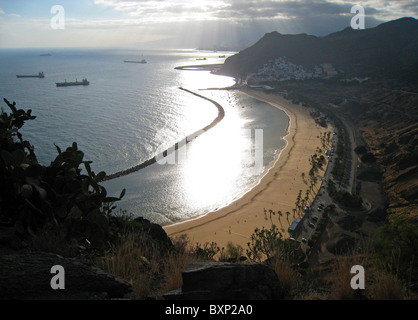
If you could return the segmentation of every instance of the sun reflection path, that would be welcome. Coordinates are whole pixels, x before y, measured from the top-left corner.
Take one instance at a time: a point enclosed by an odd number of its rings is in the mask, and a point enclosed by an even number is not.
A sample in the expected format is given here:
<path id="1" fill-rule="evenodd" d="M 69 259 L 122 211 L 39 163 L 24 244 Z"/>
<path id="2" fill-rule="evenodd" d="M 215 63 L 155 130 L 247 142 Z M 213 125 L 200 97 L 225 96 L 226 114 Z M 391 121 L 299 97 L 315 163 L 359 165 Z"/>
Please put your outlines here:
<path id="1" fill-rule="evenodd" d="M 217 107 L 218 111 L 218 115 L 210 124 L 199 130 L 190 135 L 181 141 L 178 142 L 174 145 L 168 149 L 158 154 L 152 158 L 135 166 L 128 169 L 117 172 L 106 176 L 103 181 L 111 180 L 138 171 L 165 158 L 171 153 L 174 152 L 186 144 L 189 143 L 202 134 L 217 125 L 225 116 L 225 112 L 222 106 L 217 102 L 204 96 L 200 95 L 189 90 L 181 87 L 179 89 L 183 90 L 213 103 Z"/>
<path id="2" fill-rule="evenodd" d="M 185 195 L 188 202 L 192 203 L 197 207 L 206 207 L 212 203 L 217 203 L 219 199 L 223 199 L 231 194 L 235 191 L 234 184 L 241 175 L 245 166 L 245 155 L 243 151 L 248 144 L 247 137 L 238 130 L 230 130 L 230 123 L 221 122 L 223 123 L 208 134 L 202 137 L 198 144 L 194 144 L 192 148 L 188 149 L 186 166 L 187 167 L 182 178 L 182 183 L 186 191 Z"/>

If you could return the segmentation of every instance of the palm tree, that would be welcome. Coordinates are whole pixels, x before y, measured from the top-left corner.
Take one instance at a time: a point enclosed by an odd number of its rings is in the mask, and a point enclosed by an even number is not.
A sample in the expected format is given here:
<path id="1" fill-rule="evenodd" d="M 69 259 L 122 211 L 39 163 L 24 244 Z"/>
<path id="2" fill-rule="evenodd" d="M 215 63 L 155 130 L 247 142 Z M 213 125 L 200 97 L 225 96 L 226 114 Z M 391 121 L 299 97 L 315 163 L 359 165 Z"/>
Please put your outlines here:
<path id="1" fill-rule="evenodd" d="M 302 190 L 299 190 L 299 192 L 295 203 L 297 208 L 301 207 L 300 206 L 300 203 Z"/>
<path id="2" fill-rule="evenodd" d="M 312 182 L 312 186 L 313 184 L 312 189 L 312 191 L 314 187 L 318 180 L 318 178 L 317 177 L 313 177 Z"/>
<path id="3" fill-rule="evenodd" d="M 287 219 L 288 223 L 289 222 L 289 218 L 290 212 L 288 211 L 286 211 Z"/>

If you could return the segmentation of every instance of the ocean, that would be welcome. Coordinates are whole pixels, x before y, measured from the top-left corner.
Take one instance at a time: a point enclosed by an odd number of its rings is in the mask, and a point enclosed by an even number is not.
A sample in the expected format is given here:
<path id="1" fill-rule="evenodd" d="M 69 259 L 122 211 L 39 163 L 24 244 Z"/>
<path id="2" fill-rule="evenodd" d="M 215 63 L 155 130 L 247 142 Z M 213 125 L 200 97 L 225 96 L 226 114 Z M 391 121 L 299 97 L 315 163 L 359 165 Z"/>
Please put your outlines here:
<path id="1" fill-rule="evenodd" d="M 187 50 L 147 51 L 112 49 L 0 49 L 0 97 L 16 102 L 19 108 L 30 109 L 37 118 L 26 123 L 22 130 L 23 137 L 33 145 L 39 162 L 47 166 L 57 155 L 54 143 L 64 150 L 75 141 L 86 156 L 84 160 L 93 161 L 92 168 L 95 172 L 104 171 L 109 174 L 132 167 L 150 158 L 212 122 L 218 116 L 218 109 L 211 103 L 178 88 L 183 87 L 220 103 L 225 111 L 225 117 L 221 122 L 186 146 L 184 150 L 165 164 L 156 163 L 139 171 L 102 183 L 110 196 L 118 196 L 122 189 L 126 188 L 126 194 L 122 201 L 116 203 L 119 208 L 134 216 L 142 216 L 156 223 L 165 224 L 198 216 L 218 209 L 230 203 L 250 190 L 275 162 L 286 143 L 283 137 L 287 134 L 289 119 L 284 112 L 236 90 L 202 90 L 209 88 L 222 88 L 235 84 L 233 78 L 211 74 L 207 71 L 175 70 L 177 66 L 221 63 L 226 59 L 218 57 L 234 53 Z M 55 82 L 82 80 L 85 76 L 90 82 L 90 86 L 56 87 Z M 45 73 L 45 78 L 17 78 L 16 74 L 36 74 L 41 71 Z M 259 153 L 262 152 L 262 170 L 255 170 Z M 130 64 L 123 61 L 145 59 L 147 64 Z M 1 100 L 1 107 L 8 108 Z M 48 52 L 51 56 L 41 56 Z"/>

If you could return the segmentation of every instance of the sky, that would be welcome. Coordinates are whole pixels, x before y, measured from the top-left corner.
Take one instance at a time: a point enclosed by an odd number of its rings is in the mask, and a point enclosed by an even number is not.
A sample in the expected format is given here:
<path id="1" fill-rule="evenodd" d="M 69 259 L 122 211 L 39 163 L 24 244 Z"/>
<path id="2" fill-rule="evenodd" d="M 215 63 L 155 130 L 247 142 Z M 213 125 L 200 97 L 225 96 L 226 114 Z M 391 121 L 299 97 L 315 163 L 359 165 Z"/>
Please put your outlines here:
<path id="1" fill-rule="evenodd" d="M 44 48 L 65 47 L 114 47 L 152 49 L 169 48 L 242 49 L 251 45 L 268 32 L 277 31 L 283 34 L 293 34 L 304 33 L 322 36 L 350 27 L 350 21 L 356 15 L 350 11 L 354 5 L 361 5 L 365 11 L 365 27 L 370 28 L 384 22 L 407 16 L 416 18 L 418 14 L 418 1 L 404 0 L 393 1 L 375 0 L 362 1 L 330 0 L 103 0 L 0 0 L 0 48 L 11 48 L 34 47 Z M 60 5 L 58 12 L 53 6 Z"/>

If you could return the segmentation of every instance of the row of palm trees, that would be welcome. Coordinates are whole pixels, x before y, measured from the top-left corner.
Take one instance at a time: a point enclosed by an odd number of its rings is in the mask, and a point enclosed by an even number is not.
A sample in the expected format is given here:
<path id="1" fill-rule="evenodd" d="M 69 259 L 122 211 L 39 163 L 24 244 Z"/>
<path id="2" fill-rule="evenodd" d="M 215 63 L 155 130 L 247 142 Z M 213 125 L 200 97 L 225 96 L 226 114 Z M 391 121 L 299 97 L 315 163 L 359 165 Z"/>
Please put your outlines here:
<path id="1" fill-rule="evenodd" d="M 267 211 L 269 214 L 269 218 L 273 224 L 272 216 L 274 216 L 277 214 L 279 222 L 281 222 L 280 220 L 283 215 L 282 211 L 278 210 L 276 213 L 274 210 L 270 209 L 268 210 L 264 208 L 264 212 L 265 220 L 268 220 L 267 215 Z M 289 222 L 289 216 L 292 214 L 288 211 L 285 212 L 287 221 Z M 292 209 L 293 213 L 293 218 L 295 218 L 296 212 L 297 211 L 296 209 Z"/>
<path id="2" fill-rule="evenodd" d="M 305 192 L 304 196 L 302 196 L 303 191 L 299 190 L 295 203 L 295 208 L 291 209 L 292 213 L 289 211 L 285 212 L 287 222 L 289 223 L 289 217 L 291 214 L 295 220 L 296 217 L 301 218 L 303 217 L 305 207 L 310 204 L 313 199 L 314 195 L 320 190 L 320 186 L 315 189 L 318 181 L 318 177 L 316 174 L 318 171 L 318 167 L 322 167 L 322 164 L 325 158 L 323 157 L 321 148 L 317 148 L 316 153 L 311 156 L 310 160 L 312 167 L 309 174 L 309 180 L 306 180 L 305 172 L 301 174 L 303 181 L 309 186 Z M 277 216 L 278 221 L 282 226 L 281 218 L 284 216 L 281 210 L 274 211 L 272 208 L 268 210 L 264 207 L 264 212 L 265 220 L 271 219 L 270 220 L 273 225 L 273 217 Z M 325 149 L 330 146 L 331 140 L 331 131 L 326 132 L 320 132 L 320 136 L 322 144 Z"/>
<path id="3" fill-rule="evenodd" d="M 332 132 L 330 131 L 326 131 L 328 132 L 320 132 L 320 137 L 323 148 L 326 149 L 327 145 L 329 145 L 331 142 Z"/>

